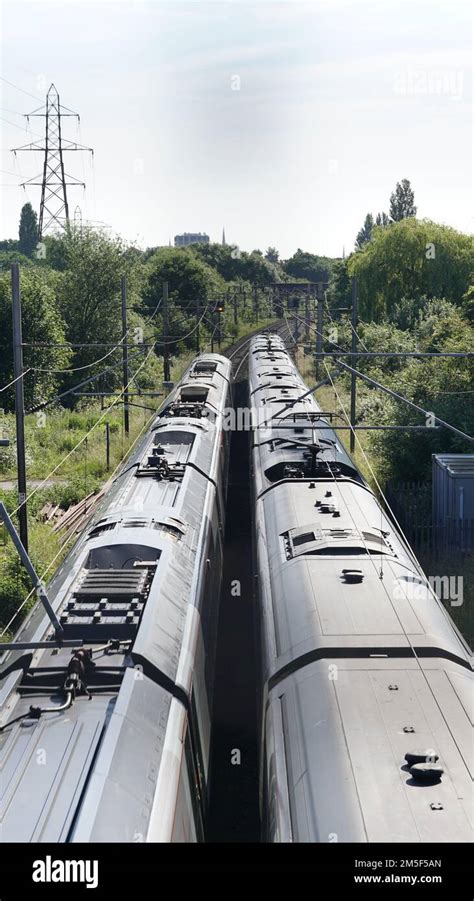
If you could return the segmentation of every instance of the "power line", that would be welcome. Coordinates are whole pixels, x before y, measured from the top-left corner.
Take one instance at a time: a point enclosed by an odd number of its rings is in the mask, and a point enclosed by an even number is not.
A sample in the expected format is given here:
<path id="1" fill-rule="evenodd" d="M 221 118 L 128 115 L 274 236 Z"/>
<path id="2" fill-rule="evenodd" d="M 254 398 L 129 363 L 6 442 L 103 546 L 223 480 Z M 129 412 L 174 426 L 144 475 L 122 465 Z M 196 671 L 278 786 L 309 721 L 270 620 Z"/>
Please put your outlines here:
<path id="1" fill-rule="evenodd" d="M 16 382 L 21 379 L 25 377 L 24 376 L 31 371 L 31 368 L 28 368 L 21 374 L 15 378 L 5 386 L 1 388 L 0 389 L 0 393 L 6 390 L 16 383 Z"/>
<path id="2" fill-rule="evenodd" d="M 49 369 L 41 367 L 33 367 L 34 371 L 50 374 L 65 374 L 77 372 L 90 368 L 102 362 L 114 353 L 118 349 L 121 347 L 124 338 L 122 338 L 111 350 L 101 357 L 92 362 L 79 367 L 60 369 Z M 67 343 L 64 347 L 68 347 Z"/>
<path id="3" fill-rule="evenodd" d="M 7 170 L 0 169 L 0 172 L 4 173 L 2 174 L 7 174 L 17 178 L 18 174 L 19 173 L 14 173 Z"/>
<path id="4" fill-rule="evenodd" d="M 120 400 L 127 388 L 145 365 L 154 348 L 151 348 L 146 357 L 117 397 L 112 402 L 90 429 L 42 481 L 42 482 L 31 491 L 17 508 L 9 515 L 13 516 L 17 513 L 21 506 L 25 505 L 44 485 L 66 461 L 84 442 L 89 436 L 103 420 L 110 411 Z"/>
<path id="5" fill-rule="evenodd" d="M 433 415 L 436 421 L 446 428 L 459 435 L 470 442 L 474 442 L 474 437 L 470 436 L 451 424 L 440 418 L 432 411 L 428 411 L 408 399 L 407 398 L 366 375 L 355 368 L 348 365 L 340 360 L 335 360 L 337 364 L 366 381 L 374 387 L 378 388 L 393 397 L 402 401 L 424 415 L 427 416 Z"/>
<path id="6" fill-rule="evenodd" d="M 17 110 L 13 110 L 9 108 L 1 107 L 0 105 L 0 109 L 5 112 L 22 117 L 23 115 L 22 113 L 18 113 L 18 111 Z"/>
<path id="7" fill-rule="evenodd" d="M 448 429 L 453 431 L 470 442 L 474 442 L 474 438 L 468 435 L 434 414 L 433 411 L 428 411 L 422 408 L 410 401 L 406 398 L 367 376 L 359 371 L 338 359 L 333 362 L 345 369 L 352 372 L 380 389 L 413 407 L 426 416 L 433 415 L 438 423 Z M 318 386 L 314 385 L 284 407 L 276 413 L 272 414 L 270 418 L 264 421 L 262 425 L 272 421 L 291 408 L 295 404 L 314 392 Z M 325 361 L 323 361 L 327 372 L 328 370 Z"/>
<path id="8" fill-rule="evenodd" d="M 68 389 L 67 390 L 56 395 L 52 398 L 39 404 L 27 411 L 27 415 L 37 412 L 74 392 L 75 390 L 109 372 L 113 371 L 123 364 L 121 361 L 111 365 L 100 372 L 79 383 L 73 387 Z M 144 351 L 140 351 L 130 359 L 134 359 Z"/>
<path id="9" fill-rule="evenodd" d="M 365 374 L 343 362 L 339 359 L 335 360 L 336 363 L 376 387 L 396 397 L 426 415 L 430 415 L 433 411 L 427 411 L 387 387 L 365 375 Z M 440 352 L 426 354 L 432 359 L 438 357 L 472 358 L 473 354 L 466 352 Z M 474 438 L 470 436 L 433 414 L 437 422 L 447 428 L 452 430 L 470 442 L 474 441 Z M 395 355 L 406 356 L 423 356 L 423 352 L 396 352 Z M 474 393 L 473 389 L 465 392 L 437 392 L 437 394 L 451 394 Z M 381 352 L 380 356 L 391 356 L 390 352 Z M 328 306 L 328 311 L 333 325 L 335 323 Z M 362 354 L 352 354 L 352 352 L 344 352 L 353 356 L 362 356 Z M 355 334 L 361 341 L 355 328 L 352 329 Z M 336 347 L 341 348 L 336 342 L 331 342 Z M 331 356 L 337 357 L 338 355 L 336 350 Z M 329 340 L 324 334 L 325 340 Z M 372 353 L 366 349 L 366 353 Z M 374 356 L 379 355 L 375 351 Z M 315 327 L 310 325 L 311 329 Z M 295 317 L 302 321 L 299 317 Z"/>
<path id="10" fill-rule="evenodd" d="M 124 335 L 117 344 L 106 354 L 102 357 L 84 366 L 68 369 L 48 369 L 40 367 L 29 367 L 19 376 L 0 389 L 0 393 L 6 390 L 13 385 L 18 380 L 25 377 L 30 371 L 37 372 L 41 372 L 49 374 L 65 374 L 82 370 L 96 365 L 105 359 L 118 349 L 120 349 L 125 337 Z M 150 322 L 156 314 L 162 302 L 160 299 L 154 310 L 144 321 L 144 325 Z M 131 325 L 127 331 L 127 335 L 135 327 Z M 57 396 L 46 403 L 49 403 L 57 399 Z M 97 377 L 107 371 L 107 370 L 97 374 Z M 81 387 L 81 383 L 75 387 Z M 29 412 L 36 412 L 36 409 Z M 138 346 L 143 342 L 139 342 Z"/>
<path id="11" fill-rule="evenodd" d="M 35 367 L 35 371 L 40 371 L 51 374 L 58 373 L 67 373 L 80 371 L 98 364 L 110 356 L 115 350 L 120 349 L 125 339 L 136 326 L 130 326 L 127 330 L 126 334 L 122 336 L 118 343 L 106 354 L 102 357 L 90 363 L 83 366 L 69 369 L 64 369 L 54 370 Z M 157 313 L 162 303 L 162 298 L 160 298 L 153 311 L 144 320 L 143 324 L 144 328 L 149 322 L 151 322 Z M 143 339 L 148 341 L 148 338 Z"/>
<path id="12" fill-rule="evenodd" d="M 0 75 L 0 79 L 11 87 L 12 87 L 26 95 L 33 98 L 34 99 L 38 102 L 40 102 L 39 98 L 36 96 L 8 80 L 4 77 Z"/>
<path id="13" fill-rule="evenodd" d="M 24 127 L 18 124 L 19 123 L 12 122 L 4 117 L 0 115 L 0 119 L 11 126 L 19 129 L 23 131 L 31 133 L 33 136 L 41 138 L 44 137 L 38 133 L 32 131 L 25 125 Z"/>

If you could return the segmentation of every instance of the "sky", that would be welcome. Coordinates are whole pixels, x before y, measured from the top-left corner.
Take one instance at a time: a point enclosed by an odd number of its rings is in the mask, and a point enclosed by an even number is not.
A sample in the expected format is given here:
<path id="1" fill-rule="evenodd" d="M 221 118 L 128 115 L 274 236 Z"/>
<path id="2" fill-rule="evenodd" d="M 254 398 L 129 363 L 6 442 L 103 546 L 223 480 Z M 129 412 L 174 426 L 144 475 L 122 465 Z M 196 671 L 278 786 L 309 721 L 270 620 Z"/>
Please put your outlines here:
<path id="1" fill-rule="evenodd" d="M 28 200 L 39 210 L 40 187 L 19 188 L 18 183 L 42 172 L 42 153 L 11 154 L 10 149 L 41 137 L 44 119 L 31 119 L 28 132 L 23 115 L 41 105 L 51 81 L 57 86 L 62 104 L 82 115 L 79 127 L 74 118 L 63 119 L 63 136 L 93 148 L 95 154 L 65 153 L 66 171 L 87 185 L 69 190 L 70 212 L 80 206 L 83 221 L 104 222 L 126 239 L 144 247 L 166 244 L 183 231 L 201 231 L 220 242 L 224 226 L 227 241 L 245 250 L 275 246 L 285 259 L 299 248 L 334 257 L 349 253 L 367 212 L 388 211 L 389 198 L 398 180 L 410 178 L 419 214 L 469 233 L 472 229 L 472 27 L 469 1 L 461 0 L 435 4 L 430 0 L 275 0 L 166 0 L 64 0 L 57 2 L 2 0 L 0 17 L 1 238 L 16 237 L 21 206 Z"/>

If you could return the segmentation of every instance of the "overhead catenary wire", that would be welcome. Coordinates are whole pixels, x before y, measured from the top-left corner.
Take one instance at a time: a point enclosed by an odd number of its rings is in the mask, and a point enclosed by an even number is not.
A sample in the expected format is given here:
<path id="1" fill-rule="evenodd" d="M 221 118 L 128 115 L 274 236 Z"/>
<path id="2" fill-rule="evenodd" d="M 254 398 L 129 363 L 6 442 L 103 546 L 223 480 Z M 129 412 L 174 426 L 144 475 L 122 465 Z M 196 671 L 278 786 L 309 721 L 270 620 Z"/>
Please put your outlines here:
<path id="1" fill-rule="evenodd" d="M 35 405 L 33 408 L 27 411 L 27 415 L 38 412 L 44 409 L 54 403 L 73 393 L 79 388 L 117 368 L 122 365 L 122 360 L 109 367 L 68 389 L 56 395 L 48 400 Z M 88 368 L 96 364 L 109 356 L 118 349 L 121 349 L 123 342 L 134 326 L 130 326 L 127 332 L 111 350 L 99 360 L 93 362 L 84 367 L 79 367 L 76 369 L 52 370 L 39 367 L 31 367 L 16 379 L 11 382 L 1 390 L 5 390 L 20 378 L 24 377 L 29 371 L 33 371 L 53 373 L 65 373 L 79 371 L 83 368 Z M 194 327 L 186 334 L 168 342 L 160 342 L 155 336 L 145 336 L 146 340 L 151 337 L 154 337 L 154 344 L 151 349 L 153 351 L 155 344 L 163 343 L 170 344 L 174 344 L 186 339 L 192 335 L 197 329 L 202 321 L 207 311 L 207 304 L 199 320 Z M 149 323 L 156 314 L 162 302 L 161 298 L 154 310 L 145 320 L 145 324 Z M 143 353 L 146 347 L 130 358 L 131 361 Z M 137 343 L 137 348 L 140 347 L 140 343 Z"/>
<path id="2" fill-rule="evenodd" d="M 291 332 L 290 326 L 288 321 L 288 317 L 285 310 L 284 312 L 284 316 L 287 327 L 288 333 L 291 340 L 292 340 L 294 345 L 297 345 L 298 342 L 296 340 L 294 336 Z"/>
<path id="3" fill-rule="evenodd" d="M 354 367 L 352 367 L 340 360 L 334 361 L 343 368 L 355 374 L 373 386 L 379 389 L 405 403 L 426 416 L 434 416 L 435 421 L 470 442 L 474 442 L 474 437 L 469 435 L 441 418 L 432 411 L 428 411 L 408 399 L 407 398 L 361 372 Z"/>
<path id="4" fill-rule="evenodd" d="M 33 489 L 16 509 L 12 512 L 11 516 L 15 515 L 23 504 L 27 504 L 28 502 L 48 481 L 75 451 L 86 441 L 88 437 L 104 419 L 115 405 L 119 402 L 126 390 L 147 362 L 154 348 L 151 348 L 143 361 L 134 374 L 130 378 L 127 384 L 124 386 L 119 394 L 105 410 L 99 418 L 87 432 L 65 456 L 37 486 Z"/>
<path id="5" fill-rule="evenodd" d="M 335 363 L 350 372 L 352 372 L 364 380 L 388 394 L 412 407 L 425 416 L 433 415 L 436 421 L 449 430 L 454 432 L 470 442 L 474 442 L 474 438 L 436 415 L 433 411 L 428 411 L 411 401 L 407 398 L 368 376 L 360 371 L 339 359 L 334 359 Z M 332 341 L 337 348 L 341 349 L 339 345 Z M 337 358 L 337 352 L 336 350 L 333 357 Z M 331 319 L 334 324 L 332 316 Z"/>
<path id="6" fill-rule="evenodd" d="M 136 326 L 130 326 L 126 333 L 110 351 L 100 358 L 92 362 L 80 367 L 61 369 L 49 369 L 35 366 L 29 367 L 19 376 L 0 389 L 0 393 L 6 390 L 13 385 L 20 379 L 25 377 L 30 371 L 37 372 L 41 372 L 49 374 L 64 374 L 81 371 L 85 369 L 90 368 L 102 362 L 118 349 L 121 349 L 123 342 L 130 332 Z M 162 302 L 161 298 L 154 310 L 144 321 L 144 325 L 150 322 L 156 314 Z M 49 404 L 59 397 L 57 396 L 46 403 Z M 98 375 L 103 375 L 106 371 L 102 371 Z M 136 347 L 138 347 L 143 342 L 139 342 Z M 37 407 L 36 409 L 30 412 L 37 412 Z M 65 342 L 65 348 L 69 344 Z"/>
<path id="7" fill-rule="evenodd" d="M 97 365 L 106 359 L 117 350 L 122 348 L 125 339 L 137 326 L 133 325 L 128 328 L 126 333 L 113 348 L 100 358 L 92 362 L 80 367 L 61 369 L 48 369 L 40 367 L 31 367 L 32 370 L 51 374 L 58 373 L 68 373 L 80 371 Z M 207 305 L 204 312 L 196 325 L 186 334 L 170 340 L 162 341 L 155 335 L 148 335 L 144 336 L 143 341 L 137 342 L 137 347 L 148 342 L 149 340 L 153 340 L 155 344 L 162 345 L 169 345 L 177 343 L 188 338 L 194 333 L 201 323 L 207 309 Z M 144 321 L 144 328 L 156 314 L 162 302 L 161 298 L 155 309 Z M 99 374 L 104 374 L 105 370 Z M 66 342 L 65 347 L 68 346 Z"/>
<path id="8" fill-rule="evenodd" d="M 48 406 L 75 392 L 78 388 L 95 380 L 101 376 L 113 371 L 122 365 L 122 361 L 120 361 L 91 376 L 72 387 L 56 395 L 48 400 L 35 405 L 35 406 L 26 412 L 27 416 L 44 409 Z M 130 361 L 143 354 L 145 349 L 139 351 L 130 358 Z"/>
<path id="9" fill-rule="evenodd" d="M 28 368 L 22 373 L 6 385 L 4 387 L 0 388 L 0 393 L 6 390 L 16 383 L 18 381 L 23 378 L 31 371 L 31 367 L 29 368 Z"/>
<path id="10" fill-rule="evenodd" d="M 164 341 L 155 336 L 154 340 L 156 344 L 160 346 L 176 344 L 190 337 L 194 334 L 201 323 L 206 313 L 208 308 L 208 304 L 207 304 L 200 318 L 193 328 L 189 332 L 184 335 L 168 340 Z M 147 340 L 154 336 L 145 336 L 145 340 Z"/>
<path id="11" fill-rule="evenodd" d="M 131 325 L 126 332 L 112 349 L 100 358 L 92 362 L 79 367 L 63 369 L 48 369 L 40 367 L 31 367 L 36 371 L 51 374 L 69 373 L 81 371 L 85 369 L 90 368 L 102 362 L 119 349 L 122 349 L 123 343 L 130 333 L 136 326 Z M 144 326 L 146 326 L 155 316 L 162 302 L 161 298 L 152 313 L 144 320 Z M 138 347 L 142 342 L 137 342 Z M 65 347 L 69 344 L 66 342 Z"/>

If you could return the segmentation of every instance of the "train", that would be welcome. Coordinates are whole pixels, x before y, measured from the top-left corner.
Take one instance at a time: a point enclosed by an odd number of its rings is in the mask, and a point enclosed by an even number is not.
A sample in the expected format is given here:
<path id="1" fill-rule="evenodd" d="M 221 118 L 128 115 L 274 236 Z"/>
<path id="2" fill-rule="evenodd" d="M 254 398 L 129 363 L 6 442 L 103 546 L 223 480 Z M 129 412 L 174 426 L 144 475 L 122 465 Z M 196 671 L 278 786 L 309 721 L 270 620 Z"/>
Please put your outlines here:
<path id="1" fill-rule="evenodd" d="M 223 423 L 232 398 L 231 362 L 222 355 L 205 353 L 195 359 L 164 401 L 140 443 L 119 472 L 96 512 L 48 586 L 48 597 L 60 627 L 54 628 L 39 600 L 15 636 L 13 647 L 2 654 L 0 677 L 0 767 L 2 773 L 1 836 L 3 842 L 196 842 L 204 839 L 209 796 L 211 725 L 215 654 L 222 561 L 230 432 Z"/>
<path id="2" fill-rule="evenodd" d="M 264 842 L 387 842 L 472 842 L 473 836 L 472 659 L 469 648 L 436 595 L 395 520 L 381 504 L 340 441 L 333 413 L 320 408 L 278 334 L 261 334 L 251 341 L 249 356 L 249 389 L 252 414 L 251 451 L 254 563 L 261 666 L 259 685 L 259 735 L 260 803 Z"/>

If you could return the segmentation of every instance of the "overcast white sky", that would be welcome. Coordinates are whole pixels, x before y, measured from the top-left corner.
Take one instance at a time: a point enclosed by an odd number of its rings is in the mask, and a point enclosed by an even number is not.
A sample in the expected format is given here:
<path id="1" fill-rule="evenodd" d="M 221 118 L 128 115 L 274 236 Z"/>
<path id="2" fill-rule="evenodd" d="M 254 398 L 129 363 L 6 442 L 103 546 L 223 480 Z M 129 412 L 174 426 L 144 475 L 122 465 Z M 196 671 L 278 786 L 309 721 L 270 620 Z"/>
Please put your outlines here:
<path id="1" fill-rule="evenodd" d="M 419 214 L 470 232 L 472 192 L 471 74 L 472 36 L 469 0 L 433 4 L 432 0 L 311 0 L 206 1 L 202 0 L 133 0 L 37 2 L 2 1 L 0 106 L 2 210 L 0 237 L 16 237 L 20 208 L 27 198 L 39 209 L 40 188 L 29 188 L 26 199 L 14 173 L 28 178 L 42 171 L 41 154 L 21 154 L 16 164 L 8 149 L 33 140 L 20 115 L 40 105 L 51 81 L 56 84 L 63 104 L 81 113 L 80 131 L 72 119 L 64 120 L 64 134 L 95 148 L 93 164 L 86 155 L 67 153 L 67 170 L 87 183 L 87 189 L 70 190 L 70 208 L 81 205 L 83 218 L 105 221 L 126 238 L 144 245 L 166 244 L 179 231 L 204 231 L 218 241 L 225 226 L 227 240 L 247 250 L 275 245 L 285 258 L 301 247 L 315 253 L 335 255 L 350 251 L 366 213 L 386 209 L 396 181 L 408 176 L 414 188 Z M 41 131 L 43 119 L 31 120 L 32 130 Z"/>

